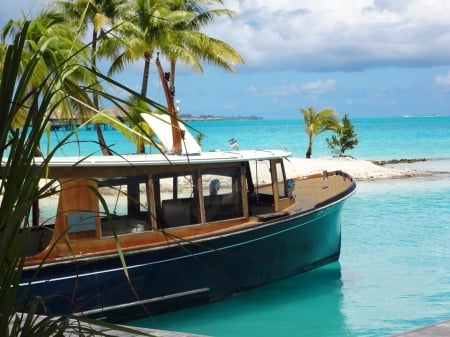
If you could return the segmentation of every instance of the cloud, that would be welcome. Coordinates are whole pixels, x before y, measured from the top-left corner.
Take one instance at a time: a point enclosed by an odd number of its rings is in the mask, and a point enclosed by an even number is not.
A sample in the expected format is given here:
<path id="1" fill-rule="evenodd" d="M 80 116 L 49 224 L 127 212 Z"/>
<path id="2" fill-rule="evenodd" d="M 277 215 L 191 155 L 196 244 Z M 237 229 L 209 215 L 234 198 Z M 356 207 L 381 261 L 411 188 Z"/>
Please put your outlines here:
<path id="1" fill-rule="evenodd" d="M 250 95 L 255 96 L 286 96 L 301 92 L 300 91 L 300 87 L 294 83 L 283 83 L 276 86 L 269 87 L 265 88 L 260 88 L 255 85 L 250 85 L 247 90 Z"/>
<path id="2" fill-rule="evenodd" d="M 450 71 L 445 75 L 438 75 L 435 77 L 434 84 L 441 87 L 446 87 L 450 88 Z"/>
<path id="3" fill-rule="evenodd" d="M 224 7 L 235 11 L 236 15 L 233 21 L 225 18 L 217 20 L 206 29 L 206 33 L 225 41 L 234 47 L 244 56 L 246 63 L 238 68 L 238 72 L 251 72 L 265 70 L 325 71 L 359 71 L 367 69 L 390 67 L 430 67 L 450 64 L 450 1 L 428 0 L 329 0 L 325 1 L 309 0 L 225 0 Z M 11 17 L 18 18 L 22 13 L 35 13 L 38 9 L 45 8 L 50 0 L 21 0 L 19 6 L 15 0 L 3 0 L 3 11 L 0 15 L 0 23 Z"/>
<path id="4" fill-rule="evenodd" d="M 316 96 L 323 94 L 333 89 L 336 85 L 336 81 L 333 79 L 330 79 L 326 80 L 319 80 L 306 83 L 301 86 L 302 91 L 309 95 Z"/>
<path id="5" fill-rule="evenodd" d="M 314 81 L 310 81 L 299 85 L 295 83 L 288 83 L 284 82 L 274 86 L 266 87 L 258 86 L 254 84 L 248 86 L 247 93 L 251 96 L 277 97 L 286 97 L 304 95 L 310 98 L 314 98 L 315 99 L 324 94 L 334 89 L 336 85 L 336 81 L 333 79 L 319 79 Z"/>
<path id="6" fill-rule="evenodd" d="M 219 20 L 206 32 L 231 44 L 247 59 L 240 71 L 252 71 L 260 69 L 289 69 L 303 71 L 315 71 L 358 70 L 389 66 L 420 67 L 450 64 L 450 1 L 424 0 L 398 0 L 394 1 L 380 0 L 343 1 L 289 0 L 274 1 L 270 0 L 234 0 L 225 2 L 225 7 L 235 10 L 237 14 L 234 20 Z"/>

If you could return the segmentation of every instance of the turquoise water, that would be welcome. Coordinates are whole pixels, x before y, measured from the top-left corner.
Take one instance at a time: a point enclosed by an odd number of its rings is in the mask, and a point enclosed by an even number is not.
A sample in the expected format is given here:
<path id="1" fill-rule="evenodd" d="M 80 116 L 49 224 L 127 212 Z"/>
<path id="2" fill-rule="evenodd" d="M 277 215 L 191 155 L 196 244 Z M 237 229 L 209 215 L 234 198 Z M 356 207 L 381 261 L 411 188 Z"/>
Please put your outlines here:
<path id="1" fill-rule="evenodd" d="M 370 159 L 429 158 L 450 158 L 450 117 L 422 118 L 368 118 L 351 120 L 359 139 L 359 144 L 352 150 L 348 154 L 361 159 Z M 231 149 L 228 143 L 228 139 L 235 138 L 238 142 L 240 149 L 288 149 L 295 157 L 304 157 L 308 145 L 303 122 L 299 120 L 255 120 L 233 121 L 208 121 L 192 122 L 188 124 L 206 136 L 201 143 L 204 151 L 219 149 L 225 150 Z M 83 140 L 83 144 L 78 144 L 74 138 L 73 143 L 63 149 L 62 154 L 68 155 L 76 153 L 89 154 L 99 150 L 95 143 L 97 134 L 92 130 L 82 130 L 78 138 Z M 120 154 L 136 152 L 133 145 L 116 131 L 108 130 L 104 132 L 106 140 L 113 150 Z M 326 133 L 314 138 L 312 157 L 331 156 L 331 152 L 326 145 L 325 138 L 332 136 Z M 55 144 L 57 140 L 63 138 L 64 132 L 52 133 L 51 144 Z M 44 138 L 42 146 L 46 149 L 46 142 Z"/>
<path id="2" fill-rule="evenodd" d="M 358 136 L 359 144 L 352 150 L 348 154 L 361 159 L 373 159 L 426 158 L 450 157 L 450 117 L 436 117 L 432 118 L 373 118 L 351 120 Z M 297 157 L 304 157 L 308 144 L 302 120 L 263 120 L 257 121 L 201 122 L 191 124 L 208 136 L 204 141 L 206 150 L 217 148 L 224 149 L 229 148 L 227 140 L 231 138 L 237 139 L 241 149 L 268 148 L 278 148 L 290 150 Z M 326 145 L 325 138 L 332 136 L 326 133 L 314 139 L 313 150 L 313 157 L 331 156 L 331 152 Z"/>
<path id="3" fill-rule="evenodd" d="M 450 318 L 450 172 L 429 177 L 359 182 L 357 193 L 347 201 L 342 214 L 343 233 L 341 258 L 339 262 L 307 273 L 239 294 L 219 302 L 130 322 L 133 325 L 201 334 L 220 337 L 269 337 L 277 336 L 336 337 L 387 336 Z M 361 143 L 349 154 L 361 159 L 424 158 L 434 159 L 421 164 L 423 169 L 438 164 L 440 171 L 450 171 L 450 117 L 422 118 L 360 119 L 352 120 Z M 208 136 L 203 143 L 204 150 L 229 148 L 228 139 L 235 137 L 238 141 L 241 149 L 258 148 L 287 148 L 296 156 L 303 157 L 307 145 L 301 121 L 262 121 L 196 122 L 192 125 Z M 122 153 L 133 152 L 133 148 L 114 131 L 106 131 L 105 135 L 110 143 Z M 324 136 L 315 140 L 312 157 L 331 156 L 324 142 Z M 95 132 L 85 130 L 84 136 L 95 138 Z M 97 150 L 93 145 L 90 151 Z"/>
<path id="4" fill-rule="evenodd" d="M 450 195 L 450 176 L 441 176 L 437 178 L 416 178 L 375 182 L 360 182 L 358 192 L 347 203 L 342 216 L 343 226 L 342 254 L 339 262 L 322 268 L 231 297 L 220 302 L 131 322 L 134 325 L 224 337 L 238 336 L 257 337 L 289 336 L 336 337 L 388 336 L 417 327 L 450 318 Z"/>

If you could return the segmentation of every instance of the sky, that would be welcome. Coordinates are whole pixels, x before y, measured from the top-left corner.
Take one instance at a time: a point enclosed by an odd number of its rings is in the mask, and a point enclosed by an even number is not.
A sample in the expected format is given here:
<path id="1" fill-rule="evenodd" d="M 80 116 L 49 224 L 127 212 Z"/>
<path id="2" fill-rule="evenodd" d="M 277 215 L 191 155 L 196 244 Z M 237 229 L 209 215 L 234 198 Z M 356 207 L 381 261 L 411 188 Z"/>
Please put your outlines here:
<path id="1" fill-rule="evenodd" d="M 237 66 L 235 74 L 205 64 L 203 73 L 194 72 L 186 67 L 179 67 L 176 79 L 176 99 L 180 101 L 181 112 L 194 115 L 257 116 L 267 119 L 301 119 L 300 109 L 313 106 L 315 110 L 332 107 L 342 116 L 347 113 L 350 118 L 446 115 L 450 117 L 450 0 L 441 0 L 224 0 L 224 7 L 235 12 L 234 19 L 218 19 L 204 32 L 231 45 L 244 57 L 245 63 Z M 48 0 L 3 0 L 0 15 L 0 26 L 10 18 L 20 18 L 22 13 L 33 14 L 48 4 Z M 117 79 L 139 92 L 141 84 L 143 62 L 137 62 L 126 69 Z M 164 94 L 156 76 L 156 70 L 153 63 L 150 76 L 149 97 L 163 103 Z"/>

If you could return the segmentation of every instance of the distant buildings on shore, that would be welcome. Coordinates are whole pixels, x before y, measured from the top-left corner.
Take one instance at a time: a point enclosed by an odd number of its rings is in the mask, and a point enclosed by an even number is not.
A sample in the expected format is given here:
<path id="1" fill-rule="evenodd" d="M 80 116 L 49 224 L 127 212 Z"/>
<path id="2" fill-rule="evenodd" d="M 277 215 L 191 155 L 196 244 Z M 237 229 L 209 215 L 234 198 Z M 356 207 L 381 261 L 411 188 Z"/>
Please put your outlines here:
<path id="1" fill-rule="evenodd" d="M 181 120 L 186 121 L 208 121 L 229 120 L 262 120 L 263 118 L 264 117 L 256 116 L 224 116 L 206 115 L 194 116 L 190 114 L 181 114 L 178 116 Z"/>
<path id="2" fill-rule="evenodd" d="M 264 117 L 256 116 L 224 116 L 206 115 L 194 116 L 190 114 L 181 114 L 177 116 L 184 121 L 210 121 L 233 120 L 262 120 Z M 50 125 L 52 130 L 64 130 L 66 131 L 71 130 L 75 127 L 79 127 L 83 122 L 81 118 L 69 118 L 55 117 L 50 119 Z M 126 122 L 126 118 L 124 117 L 123 113 L 115 109 L 110 109 L 109 113 L 121 120 L 122 122 Z M 105 123 L 100 123 L 105 130 L 109 128 Z M 94 126 L 91 123 L 86 126 L 88 130 L 89 129 Z"/>

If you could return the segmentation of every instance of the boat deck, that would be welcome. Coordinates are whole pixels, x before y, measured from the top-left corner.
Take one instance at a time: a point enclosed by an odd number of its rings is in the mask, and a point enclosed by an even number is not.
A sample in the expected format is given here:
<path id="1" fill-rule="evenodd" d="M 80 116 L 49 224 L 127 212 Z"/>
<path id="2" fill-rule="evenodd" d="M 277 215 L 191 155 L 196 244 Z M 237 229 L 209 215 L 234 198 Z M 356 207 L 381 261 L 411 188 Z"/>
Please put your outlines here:
<path id="1" fill-rule="evenodd" d="M 301 210 L 305 210 L 312 209 L 338 196 L 342 193 L 348 190 L 348 189 L 352 184 L 352 179 L 338 171 L 336 172 L 326 172 L 322 175 L 318 175 L 313 179 L 302 179 L 300 176 L 296 182 L 294 193 L 297 201 L 296 205 Z"/>

